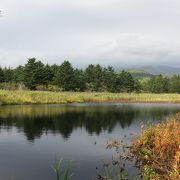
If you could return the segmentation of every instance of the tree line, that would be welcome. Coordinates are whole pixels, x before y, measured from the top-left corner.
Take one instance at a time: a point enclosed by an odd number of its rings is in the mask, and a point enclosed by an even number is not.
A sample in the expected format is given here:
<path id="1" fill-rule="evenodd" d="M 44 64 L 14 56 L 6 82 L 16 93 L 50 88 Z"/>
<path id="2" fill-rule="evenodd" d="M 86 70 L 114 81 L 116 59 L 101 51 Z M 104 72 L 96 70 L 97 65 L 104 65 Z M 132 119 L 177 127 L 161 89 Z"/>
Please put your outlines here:
<path id="1" fill-rule="evenodd" d="M 32 90 L 40 90 L 63 91 L 91 91 L 100 92 L 104 91 L 113 92 L 139 92 L 141 91 L 146 92 L 161 93 L 165 92 L 180 93 L 180 75 L 175 75 L 172 77 L 164 77 L 161 75 L 152 77 L 152 78 L 140 80 L 133 78 L 129 72 L 125 71 L 117 72 L 111 67 L 103 67 L 98 64 L 96 65 L 90 64 L 87 68 L 83 69 L 78 69 L 73 67 L 69 61 L 65 61 L 60 65 L 52 65 L 44 64 L 34 58 L 30 58 L 25 65 L 14 68 L 0 68 L 0 88 L 6 89 L 8 85 L 13 86 L 25 88 Z"/>

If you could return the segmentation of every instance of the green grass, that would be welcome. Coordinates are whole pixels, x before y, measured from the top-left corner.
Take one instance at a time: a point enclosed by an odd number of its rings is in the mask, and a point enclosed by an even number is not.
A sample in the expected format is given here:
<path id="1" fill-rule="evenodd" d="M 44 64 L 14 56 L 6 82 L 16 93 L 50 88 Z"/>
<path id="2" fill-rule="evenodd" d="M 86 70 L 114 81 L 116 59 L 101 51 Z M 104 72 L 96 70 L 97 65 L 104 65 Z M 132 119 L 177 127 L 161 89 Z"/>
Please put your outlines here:
<path id="1" fill-rule="evenodd" d="M 62 163 L 63 165 L 63 159 L 60 159 L 62 160 L 58 160 L 60 161 L 56 164 L 55 165 L 53 168 L 55 173 L 56 173 L 57 180 L 70 180 L 70 179 L 72 175 L 70 171 L 70 163 L 67 164 L 63 167 Z"/>
<path id="2" fill-rule="evenodd" d="M 0 104 L 4 105 L 23 104 L 51 104 L 72 103 L 93 102 L 140 102 L 157 103 L 161 103 L 165 102 L 172 103 L 180 103 L 180 94 L 161 94 L 139 93 L 111 93 L 105 92 L 101 93 L 83 92 L 54 92 L 32 91 L 14 91 L 0 90 Z"/>

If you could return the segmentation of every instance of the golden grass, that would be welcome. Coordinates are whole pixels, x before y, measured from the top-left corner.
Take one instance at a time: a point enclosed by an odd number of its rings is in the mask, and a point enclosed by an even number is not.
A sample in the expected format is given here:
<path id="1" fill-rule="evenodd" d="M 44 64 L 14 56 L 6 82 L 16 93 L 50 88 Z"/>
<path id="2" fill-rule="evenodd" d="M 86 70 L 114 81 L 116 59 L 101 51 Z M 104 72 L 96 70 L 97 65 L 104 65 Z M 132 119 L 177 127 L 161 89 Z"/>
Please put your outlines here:
<path id="1" fill-rule="evenodd" d="M 95 102 L 151 102 L 149 103 L 157 102 L 161 103 L 165 102 L 172 103 L 180 103 L 180 94 L 161 94 L 139 93 L 111 93 L 105 92 L 101 93 L 89 92 L 55 92 L 33 91 L 14 91 L 0 90 L 0 103 L 3 104 L 55 104 L 64 103 Z"/>
<path id="2" fill-rule="evenodd" d="M 130 152 L 134 155 L 141 165 L 141 166 L 143 173 L 143 179 L 147 179 L 153 180 L 157 179 L 168 180 L 175 180 L 180 179 L 180 112 L 179 114 L 163 123 L 160 123 L 156 125 L 151 127 L 144 132 L 142 134 L 139 138 L 133 142 L 133 147 Z"/>

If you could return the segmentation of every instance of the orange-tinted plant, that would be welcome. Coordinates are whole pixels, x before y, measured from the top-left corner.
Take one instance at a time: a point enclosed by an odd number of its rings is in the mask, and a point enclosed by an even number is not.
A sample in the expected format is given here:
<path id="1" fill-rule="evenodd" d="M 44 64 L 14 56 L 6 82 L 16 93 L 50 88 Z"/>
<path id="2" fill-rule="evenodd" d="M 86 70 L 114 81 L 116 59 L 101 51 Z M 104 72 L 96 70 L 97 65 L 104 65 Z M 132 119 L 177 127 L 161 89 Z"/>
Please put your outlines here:
<path id="1" fill-rule="evenodd" d="M 157 124 L 148 128 L 147 130 L 143 132 L 139 138 L 133 142 L 133 146 L 131 150 L 131 152 L 135 158 L 136 158 L 140 165 L 142 169 L 143 173 L 143 179 L 161 179 L 165 180 L 166 179 L 175 180 L 180 179 L 180 114 L 179 112 L 176 116 L 169 119 L 165 122 Z"/>

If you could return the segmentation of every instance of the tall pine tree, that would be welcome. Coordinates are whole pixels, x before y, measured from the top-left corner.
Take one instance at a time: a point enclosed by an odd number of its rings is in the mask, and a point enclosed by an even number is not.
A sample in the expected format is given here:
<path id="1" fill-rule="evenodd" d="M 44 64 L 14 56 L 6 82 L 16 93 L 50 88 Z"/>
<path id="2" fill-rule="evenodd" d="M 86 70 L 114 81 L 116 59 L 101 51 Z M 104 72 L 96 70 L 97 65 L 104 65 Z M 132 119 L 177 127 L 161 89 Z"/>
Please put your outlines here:
<path id="1" fill-rule="evenodd" d="M 59 87 L 63 89 L 65 91 L 71 91 L 75 90 L 75 85 L 74 70 L 72 66 L 69 61 L 64 61 L 58 68 L 56 73 L 55 76 L 55 81 Z"/>

